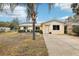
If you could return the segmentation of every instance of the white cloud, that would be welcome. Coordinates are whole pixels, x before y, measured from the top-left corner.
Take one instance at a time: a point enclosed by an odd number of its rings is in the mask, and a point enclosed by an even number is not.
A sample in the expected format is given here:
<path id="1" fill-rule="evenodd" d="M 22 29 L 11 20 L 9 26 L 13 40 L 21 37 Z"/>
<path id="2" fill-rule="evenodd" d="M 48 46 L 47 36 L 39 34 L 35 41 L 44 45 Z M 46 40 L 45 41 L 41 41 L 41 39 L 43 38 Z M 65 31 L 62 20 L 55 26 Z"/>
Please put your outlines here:
<path id="1" fill-rule="evenodd" d="M 27 16 L 27 13 L 25 13 L 26 8 L 22 6 L 17 6 L 14 11 L 14 13 L 11 13 L 10 10 L 10 6 L 9 5 L 5 5 L 4 9 L 8 14 L 7 15 L 3 13 L 0 14 L 0 17 L 8 17 L 17 18 L 15 17 L 21 18 L 22 16 L 22 18 Z"/>
<path id="2" fill-rule="evenodd" d="M 14 11 L 14 15 L 17 17 L 26 17 L 27 15 L 27 13 L 25 13 L 25 7 L 17 6 Z"/>
<path id="3" fill-rule="evenodd" d="M 72 11 L 71 7 L 71 3 L 57 3 L 56 2 L 55 7 L 60 7 L 62 11 L 63 10 L 66 10 L 70 12 L 71 11 Z"/>
<path id="4" fill-rule="evenodd" d="M 64 19 L 64 20 L 68 18 L 70 16 L 63 16 L 65 17 L 61 17 L 60 19 Z"/>

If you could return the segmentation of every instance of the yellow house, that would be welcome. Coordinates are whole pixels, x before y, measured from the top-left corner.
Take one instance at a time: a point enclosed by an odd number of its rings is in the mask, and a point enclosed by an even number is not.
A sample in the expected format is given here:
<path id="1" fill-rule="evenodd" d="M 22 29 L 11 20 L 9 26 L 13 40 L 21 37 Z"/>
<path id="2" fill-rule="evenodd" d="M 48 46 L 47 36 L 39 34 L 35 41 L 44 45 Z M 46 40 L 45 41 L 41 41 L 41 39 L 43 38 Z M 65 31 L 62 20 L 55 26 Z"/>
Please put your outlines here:
<path id="1" fill-rule="evenodd" d="M 57 20 L 52 20 L 45 22 L 41 24 L 40 29 L 44 32 L 42 33 L 49 34 L 47 33 L 54 34 L 64 34 L 64 22 Z"/>

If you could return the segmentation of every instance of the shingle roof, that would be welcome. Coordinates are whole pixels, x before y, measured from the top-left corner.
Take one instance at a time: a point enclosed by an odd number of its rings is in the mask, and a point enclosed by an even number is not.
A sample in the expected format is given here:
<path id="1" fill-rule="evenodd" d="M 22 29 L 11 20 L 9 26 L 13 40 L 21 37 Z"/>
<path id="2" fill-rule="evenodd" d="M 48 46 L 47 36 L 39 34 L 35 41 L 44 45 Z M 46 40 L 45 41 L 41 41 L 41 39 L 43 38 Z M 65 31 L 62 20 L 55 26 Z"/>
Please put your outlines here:
<path id="1" fill-rule="evenodd" d="M 64 21 L 58 20 L 51 20 L 47 21 L 40 24 L 45 24 L 46 23 L 55 21 L 56 22 L 64 23 Z"/>

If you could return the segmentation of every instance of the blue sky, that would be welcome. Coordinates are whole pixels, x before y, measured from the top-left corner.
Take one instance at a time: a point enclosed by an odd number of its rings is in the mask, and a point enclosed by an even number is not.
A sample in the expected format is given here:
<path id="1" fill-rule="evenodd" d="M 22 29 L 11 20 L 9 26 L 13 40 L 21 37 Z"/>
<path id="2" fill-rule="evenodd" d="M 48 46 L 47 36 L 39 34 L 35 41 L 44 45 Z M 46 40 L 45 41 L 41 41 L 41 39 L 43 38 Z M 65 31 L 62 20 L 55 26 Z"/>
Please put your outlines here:
<path id="1" fill-rule="evenodd" d="M 37 17 L 38 15 L 37 20 L 38 24 L 39 23 L 47 21 L 53 19 L 58 19 L 64 21 L 62 20 L 70 16 L 74 15 L 72 11 L 70 6 L 71 4 L 66 3 L 62 3 L 58 4 L 58 3 L 53 6 L 50 12 L 49 13 L 48 6 L 48 5 L 44 3 L 45 4 L 40 4 L 38 8 L 38 13 Z M 20 22 L 24 22 L 27 20 L 25 19 L 27 15 L 25 12 L 25 8 L 23 7 L 18 6 L 17 8 L 16 6 L 14 13 L 16 15 L 11 15 L 7 16 L 9 15 L 0 14 L 0 21 L 11 21 L 13 18 L 18 17 L 18 18 Z M 10 12 L 9 11 L 9 13 L 10 13 Z"/>

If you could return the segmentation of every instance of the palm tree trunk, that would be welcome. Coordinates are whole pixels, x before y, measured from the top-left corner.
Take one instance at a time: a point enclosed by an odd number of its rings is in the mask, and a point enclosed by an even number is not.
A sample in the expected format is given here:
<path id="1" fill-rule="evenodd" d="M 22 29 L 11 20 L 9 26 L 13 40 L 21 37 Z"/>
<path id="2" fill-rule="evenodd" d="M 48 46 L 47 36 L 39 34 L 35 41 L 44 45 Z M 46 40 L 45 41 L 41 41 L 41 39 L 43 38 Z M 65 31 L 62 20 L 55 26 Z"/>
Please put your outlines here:
<path id="1" fill-rule="evenodd" d="M 35 18 L 33 21 L 33 40 L 35 40 Z"/>

